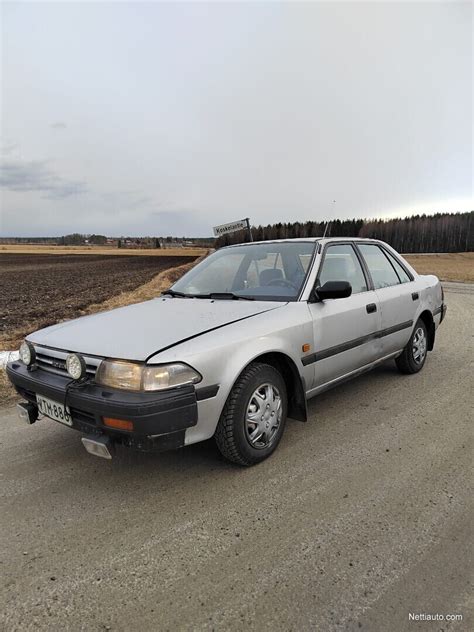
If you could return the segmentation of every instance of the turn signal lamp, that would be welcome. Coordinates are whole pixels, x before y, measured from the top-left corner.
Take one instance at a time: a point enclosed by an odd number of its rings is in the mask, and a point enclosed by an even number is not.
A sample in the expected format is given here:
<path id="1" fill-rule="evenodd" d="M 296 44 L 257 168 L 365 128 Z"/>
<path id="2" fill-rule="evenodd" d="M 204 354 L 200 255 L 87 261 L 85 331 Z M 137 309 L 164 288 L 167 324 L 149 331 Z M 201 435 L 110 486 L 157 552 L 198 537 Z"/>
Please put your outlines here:
<path id="1" fill-rule="evenodd" d="M 132 421 L 113 418 L 103 417 L 103 421 L 104 425 L 111 428 L 120 430 L 133 431 L 134 429 L 134 425 Z"/>

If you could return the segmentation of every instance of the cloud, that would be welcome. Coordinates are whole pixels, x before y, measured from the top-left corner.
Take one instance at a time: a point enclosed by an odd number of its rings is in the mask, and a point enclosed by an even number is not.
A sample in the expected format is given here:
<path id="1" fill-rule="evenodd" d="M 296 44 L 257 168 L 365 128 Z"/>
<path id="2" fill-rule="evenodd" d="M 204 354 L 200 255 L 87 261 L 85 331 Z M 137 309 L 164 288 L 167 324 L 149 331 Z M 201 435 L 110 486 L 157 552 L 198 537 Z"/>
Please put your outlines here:
<path id="1" fill-rule="evenodd" d="M 160 235 L 199 236 L 207 236 L 212 234 L 212 221 L 204 213 L 196 211 L 181 209 L 175 209 L 168 211 L 155 211 L 151 213 L 146 217 L 142 231 L 147 232 L 147 227 L 149 232 Z"/>
<path id="2" fill-rule="evenodd" d="M 15 153 L 19 147 L 18 143 L 10 142 L 6 143 L 0 144 L 0 154 L 4 156 L 8 156 Z"/>
<path id="3" fill-rule="evenodd" d="M 68 180 L 58 175 L 48 167 L 47 161 L 34 161 L 26 162 L 22 161 L 4 160 L 0 166 L 0 187 L 6 190 L 18 192 L 40 192 L 45 195 L 41 196 L 50 199 L 60 199 L 87 192 L 87 187 L 85 182 Z"/>
<path id="4" fill-rule="evenodd" d="M 101 202 L 110 205 L 124 207 L 128 210 L 136 208 L 145 208 L 156 203 L 154 199 L 151 195 L 146 195 L 138 190 L 125 190 L 117 189 L 117 190 L 101 192 L 100 196 Z"/>
<path id="5" fill-rule="evenodd" d="M 54 123 L 53 123 L 49 126 L 53 129 L 66 129 L 67 127 L 67 125 L 63 122 L 56 122 Z"/>

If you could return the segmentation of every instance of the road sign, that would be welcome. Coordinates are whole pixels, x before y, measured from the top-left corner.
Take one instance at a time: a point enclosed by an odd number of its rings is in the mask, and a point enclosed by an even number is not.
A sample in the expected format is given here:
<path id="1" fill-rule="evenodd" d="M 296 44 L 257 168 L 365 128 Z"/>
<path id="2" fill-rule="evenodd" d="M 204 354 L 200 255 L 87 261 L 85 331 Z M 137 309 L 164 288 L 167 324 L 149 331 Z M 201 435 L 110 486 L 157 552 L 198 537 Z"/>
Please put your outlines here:
<path id="1" fill-rule="evenodd" d="M 224 234 L 238 231 L 248 229 L 251 239 L 250 225 L 248 219 L 243 219 L 239 220 L 225 224 L 213 227 L 214 235 L 218 237 Z"/>
<path id="2" fill-rule="evenodd" d="M 227 233 L 234 232 L 241 230 L 247 229 L 247 219 L 242 219 L 244 220 L 239 220 L 225 224 L 213 227 L 214 235 L 217 237 Z"/>

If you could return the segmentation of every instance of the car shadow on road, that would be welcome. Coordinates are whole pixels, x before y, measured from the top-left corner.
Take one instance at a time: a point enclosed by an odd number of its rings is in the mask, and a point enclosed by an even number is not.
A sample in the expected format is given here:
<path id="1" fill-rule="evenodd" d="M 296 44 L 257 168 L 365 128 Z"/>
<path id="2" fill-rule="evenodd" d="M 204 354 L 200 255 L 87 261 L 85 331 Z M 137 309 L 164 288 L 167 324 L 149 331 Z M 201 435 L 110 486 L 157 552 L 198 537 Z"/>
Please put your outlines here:
<path id="1" fill-rule="evenodd" d="M 337 398 L 338 403 L 344 400 L 355 405 L 366 402 L 357 400 L 360 396 L 361 391 L 368 391 L 371 396 L 371 401 L 376 401 L 378 396 L 383 396 L 383 384 L 391 385 L 392 380 L 401 376 L 394 362 L 387 362 L 380 365 L 368 372 L 353 378 L 349 379 L 313 398 L 308 403 L 308 410 L 309 416 L 317 410 L 320 416 L 324 411 L 324 407 L 331 404 Z"/>

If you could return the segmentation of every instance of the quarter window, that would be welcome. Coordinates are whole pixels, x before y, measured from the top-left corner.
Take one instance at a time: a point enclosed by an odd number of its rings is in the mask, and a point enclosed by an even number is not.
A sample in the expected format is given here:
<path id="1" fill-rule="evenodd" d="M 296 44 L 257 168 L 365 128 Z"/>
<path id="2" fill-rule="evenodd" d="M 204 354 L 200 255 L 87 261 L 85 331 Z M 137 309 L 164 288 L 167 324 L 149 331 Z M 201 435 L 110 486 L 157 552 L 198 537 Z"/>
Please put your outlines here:
<path id="1" fill-rule="evenodd" d="M 400 280 L 394 268 L 379 246 L 372 244 L 357 244 L 366 262 L 374 284 L 375 289 L 379 289 L 399 284 Z"/>
<path id="2" fill-rule="evenodd" d="M 320 286 L 329 281 L 348 281 L 351 285 L 353 294 L 367 291 L 367 283 L 359 260 L 351 244 L 341 244 L 337 245 L 328 245 L 318 277 Z"/>
<path id="3" fill-rule="evenodd" d="M 411 282 L 411 279 L 405 270 L 395 257 L 391 253 L 384 249 L 384 254 L 387 256 L 394 267 L 399 277 L 401 283 Z"/>

